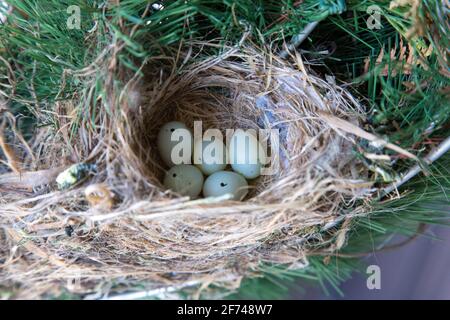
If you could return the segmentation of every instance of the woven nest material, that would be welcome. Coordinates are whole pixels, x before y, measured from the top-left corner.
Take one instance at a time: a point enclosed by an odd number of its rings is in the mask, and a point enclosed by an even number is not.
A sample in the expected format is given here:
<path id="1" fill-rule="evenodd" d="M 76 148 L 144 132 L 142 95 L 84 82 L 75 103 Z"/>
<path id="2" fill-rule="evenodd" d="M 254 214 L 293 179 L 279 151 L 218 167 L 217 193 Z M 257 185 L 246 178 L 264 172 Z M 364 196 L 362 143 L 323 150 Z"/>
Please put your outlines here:
<path id="1" fill-rule="evenodd" d="M 362 107 L 343 86 L 336 85 L 329 76 L 327 81 L 309 71 L 299 57 L 292 57 L 291 62 L 280 60 L 267 51 L 250 46 L 239 47 L 226 48 L 220 56 L 203 58 L 200 50 L 154 58 L 142 70 L 145 75 L 142 79 L 131 78 L 127 85 L 118 89 L 107 82 L 108 95 L 100 108 L 93 100 L 74 137 L 69 134 L 75 120 L 74 103 L 61 101 L 55 108 L 59 116 L 58 131 L 42 128 L 29 147 L 36 157 L 32 161 L 24 150 L 24 155 L 37 171 L 22 172 L 21 179 L 6 175 L 0 185 L 2 192 L 0 223 L 5 226 L 1 241 L 1 256 L 5 261 L 0 277 L 0 283 L 18 285 L 21 297 L 34 297 L 66 290 L 77 293 L 108 292 L 110 288 L 123 291 L 136 284 L 144 285 L 149 288 L 175 286 L 197 281 L 205 291 L 210 283 L 233 290 L 244 276 L 256 275 L 261 263 L 285 264 L 293 268 L 302 268 L 308 264 L 308 255 L 322 251 L 332 252 L 343 245 L 345 226 L 326 236 L 319 232 L 343 217 L 346 208 L 355 207 L 355 202 L 368 198 L 370 185 L 366 168 L 355 159 L 353 150 L 357 137 L 338 128 L 344 122 L 350 129 L 359 126 L 365 118 Z M 251 183 L 251 191 L 243 202 L 220 199 L 188 199 L 165 189 L 161 182 L 166 170 L 156 150 L 156 136 L 160 127 L 169 120 L 179 120 L 192 127 L 194 121 L 203 120 L 203 129 L 278 129 L 280 138 L 280 168 L 274 175 L 262 176 Z M 92 165 L 95 171 L 77 184 L 63 191 L 56 189 L 55 176 L 73 162 Z M 193 55 L 195 51 L 195 62 L 189 62 Z"/>

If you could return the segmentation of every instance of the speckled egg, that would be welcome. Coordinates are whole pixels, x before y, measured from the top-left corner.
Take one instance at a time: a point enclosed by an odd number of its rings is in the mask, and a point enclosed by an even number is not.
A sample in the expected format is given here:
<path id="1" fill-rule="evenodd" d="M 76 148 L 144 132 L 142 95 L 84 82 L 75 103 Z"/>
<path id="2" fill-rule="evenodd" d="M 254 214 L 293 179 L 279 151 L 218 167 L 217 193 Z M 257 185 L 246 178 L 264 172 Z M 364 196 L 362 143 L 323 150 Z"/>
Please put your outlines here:
<path id="1" fill-rule="evenodd" d="M 211 141 L 197 140 L 194 143 L 194 151 L 193 156 L 194 164 L 206 175 L 210 175 L 218 171 L 224 170 L 227 165 L 226 158 L 227 150 L 223 142 L 219 139 L 215 139 Z"/>
<path id="2" fill-rule="evenodd" d="M 164 181 L 164 186 L 169 189 L 184 196 L 188 196 L 193 199 L 197 197 L 201 193 L 204 180 L 202 173 L 198 168 L 192 165 L 177 165 L 168 170 L 165 176 Z"/>
<path id="3" fill-rule="evenodd" d="M 191 159 L 193 147 L 193 137 L 192 133 L 184 123 L 173 121 L 165 124 L 160 130 L 158 134 L 157 140 L 158 150 L 161 157 L 165 164 L 171 167 L 178 164 L 191 164 Z M 182 137 L 174 137 L 172 142 L 172 135 L 177 129 L 181 129 L 185 131 L 178 131 L 174 134 L 180 133 L 184 133 Z M 174 162 L 175 158 L 172 156 L 178 156 L 183 161 L 179 163 Z M 187 142 L 182 144 L 181 145 L 180 141 Z M 185 141 L 182 139 L 188 139 Z M 181 146 L 187 146 L 184 148 Z"/>
<path id="4" fill-rule="evenodd" d="M 231 137 L 229 149 L 230 161 L 233 170 L 248 179 L 253 179 L 260 176 L 262 167 L 261 160 L 265 159 L 266 155 L 265 151 L 261 144 L 258 140 L 256 136 L 241 129 L 237 129 Z"/>
<path id="5" fill-rule="evenodd" d="M 228 171 L 218 171 L 209 176 L 205 181 L 203 188 L 203 195 L 206 197 L 218 197 L 227 194 L 233 195 L 233 200 L 241 201 L 247 195 L 248 191 L 248 184 L 245 178 L 241 175 L 237 173 Z"/>

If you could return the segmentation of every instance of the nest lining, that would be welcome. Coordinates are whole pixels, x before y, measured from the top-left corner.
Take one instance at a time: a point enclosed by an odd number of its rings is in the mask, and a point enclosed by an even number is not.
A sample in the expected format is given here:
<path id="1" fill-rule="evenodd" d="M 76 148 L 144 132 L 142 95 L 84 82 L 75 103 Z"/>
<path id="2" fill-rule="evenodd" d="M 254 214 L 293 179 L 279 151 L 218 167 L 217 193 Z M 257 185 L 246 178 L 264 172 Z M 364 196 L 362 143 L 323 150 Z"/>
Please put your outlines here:
<path id="1" fill-rule="evenodd" d="M 71 154 L 71 158 L 97 164 L 98 174 L 68 190 L 56 191 L 50 187 L 40 195 L 21 197 L 16 195 L 3 206 L 6 213 L 2 220 L 4 225 L 15 226 L 5 229 L 9 240 L 30 236 L 32 256 L 22 252 L 23 258 L 5 268 L 1 278 L 32 288 L 43 287 L 36 294 L 58 286 L 85 293 L 101 283 L 117 283 L 125 285 L 147 281 L 157 285 L 173 285 L 197 279 L 204 283 L 217 282 L 224 286 L 234 286 L 250 270 L 256 270 L 262 261 L 303 266 L 307 263 L 308 247 L 304 243 L 324 225 L 338 218 L 343 207 L 367 196 L 366 172 L 352 155 L 353 139 L 335 130 L 319 116 L 325 112 L 357 125 L 363 117 L 362 109 L 348 91 L 311 73 L 297 57 L 293 64 L 280 60 L 264 50 L 249 46 L 227 49 L 218 57 L 202 59 L 182 66 L 173 58 L 153 59 L 145 69 L 146 75 L 139 85 L 127 87 L 120 94 L 113 91 L 109 101 L 120 101 L 120 107 L 108 112 L 100 111 L 95 119 L 100 126 L 81 125 L 77 145 L 63 143 L 66 154 Z M 165 168 L 161 164 L 156 147 L 156 135 L 160 127 L 169 120 L 179 120 L 189 125 L 198 120 L 203 120 L 203 128 L 280 129 L 280 170 L 276 175 L 260 177 L 251 183 L 252 189 L 246 201 L 241 202 L 204 199 L 191 200 L 164 189 L 161 183 Z M 92 207 L 87 203 L 83 192 L 87 186 L 100 182 L 116 195 L 112 208 Z M 56 134 L 50 131 L 38 136 L 41 140 L 34 143 L 47 157 L 40 162 L 55 167 L 53 154 L 61 152 L 61 141 L 54 147 L 47 141 Z M 59 230 L 70 224 L 75 232 L 70 237 Z M 65 281 L 80 278 L 80 288 L 75 289 Z"/>

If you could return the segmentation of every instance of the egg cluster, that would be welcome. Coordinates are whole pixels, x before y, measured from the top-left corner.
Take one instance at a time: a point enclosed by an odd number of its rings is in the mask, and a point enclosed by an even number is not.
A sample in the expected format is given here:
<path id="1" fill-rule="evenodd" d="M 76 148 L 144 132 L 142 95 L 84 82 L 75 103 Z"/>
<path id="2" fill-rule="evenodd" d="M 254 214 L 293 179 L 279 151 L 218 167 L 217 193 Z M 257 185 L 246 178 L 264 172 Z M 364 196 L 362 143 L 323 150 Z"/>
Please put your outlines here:
<path id="1" fill-rule="evenodd" d="M 243 200 L 248 192 L 248 180 L 257 178 L 260 174 L 262 165 L 260 155 L 263 148 L 255 136 L 247 134 L 241 129 L 236 130 L 231 137 L 229 148 L 219 139 L 212 139 L 208 141 L 201 139 L 194 140 L 192 133 L 184 123 L 174 121 L 165 124 L 160 130 L 157 138 L 158 148 L 161 158 L 170 169 L 165 173 L 164 186 L 173 191 L 191 198 L 197 198 L 202 192 L 204 197 L 217 197 L 229 194 L 235 200 Z M 180 154 L 181 158 L 190 160 L 177 165 L 172 158 L 179 142 L 174 134 L 176 130 L 184 132 L 184 136 L 191 140 L 189 154 Z M 207 158 L 212 149 L 217 157 Z M 230 162 L 232 171 L 227 171 L 228 162 Z M 217 162 L 217 158 L 224 159 Z M 238 141 L 246 141 L 240 144 Z"/>

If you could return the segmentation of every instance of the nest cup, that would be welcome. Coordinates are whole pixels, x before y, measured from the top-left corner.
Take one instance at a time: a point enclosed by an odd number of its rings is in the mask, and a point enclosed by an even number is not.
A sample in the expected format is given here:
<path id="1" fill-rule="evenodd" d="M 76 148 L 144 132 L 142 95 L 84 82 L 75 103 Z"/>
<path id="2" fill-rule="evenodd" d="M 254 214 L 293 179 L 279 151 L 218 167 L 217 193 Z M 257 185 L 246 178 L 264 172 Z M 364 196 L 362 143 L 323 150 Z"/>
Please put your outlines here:
<path id="1" fill-rule="evenodd" d="M 139 91 L 139 103 L 130 103 L 127 122 L 130 130 L 127 140 L 133 151 L 131 157 L 123 162 L 134 163 L 134 169 L 138 169 L 150 190 L 150 203 L 161 203 L 156 210 L 149 209 L 140 218 L 160 227 L 158 232 L 151 235 L 159 245 L 156 255 L 160 258 L 168 258 L 173 272 L 200 272 L 228 274 L 237 265 L 242 265 L 239 269 L 256 268 L 261 260 L 282 263 L 295 263 L 305 258 L 305 252 L 297 248 L 293 250 L 287 244 L 307 239 L 308 231 L 312 226 L 322 226 L 338 217 L 343 204 L 363 197 L 361 169 L 352 154 L 352 139 L 334 130 L 321 116 L 322 111 L 358 125 L 362 117 L 359 105 L 346 90 L 307 71 L 301 60 L 290 63 L 280 60 L 269 53 L 253 47 L 229 48 L 218 57 L 201 59 L 197 62 L 184 65 L 180 68 L 167 64 L 167 60 L 151 62 Z M 251 181 L 251 192 L 243 202 L 208 199 L 188 199 L 165 189 L 161 184 L 166 169 L 159 157 L 156 145 L 156 135 L 163 124 L 173 120 L 181 121 L 193 130 L 193 121 L 202 121 L 203 129 L 220 129 L 224 134 L 226 129 L 278 129 L 280 142 L 279 154 L 280 166 L 277 172 Z M 167 236 L 171 240 L 166 244 L 160 241 Z"/>
<path id="2" fill-rule="evenodd" d="M 17 280 L 31 287 L 54 284 L 67 288 L 66 280 L 70 275 L 82 277 L 80 293 L 98 288 L 99 283 L 119 282 L 126 287 L 145 284 L 159 287 L 180 286 L 195 282 L 202 284 L 204 289 L 211 283 L 231 289 L 237 287 L 242 277 L 254 274 L 262 263 L 280 263 L 299 268 L 306 266 L 310 250 L 309 242 L 320 229 L 339 219 L 344 206 L 367 196 L 366 172 L 352 154 L 353 139 L 334 129 L 321 115 L 327 114 L 358 125 L 362 118 L 362 109 L 347 90 L 307 69 L 299 57 L 292 57 L 289 62 L 278 58 L 268 51 L 251 46 L 225 48 L 219 56 L 211 57 L 194 50 L 207 44 L 193 44 L 187 55 L 178 53 L 149 60 L 139 85 L 129 85 L 120 94 L 112 94 L 111 101 L 120 101 L 120 112 L 103 113 L 102 130 L 94 131 L 83 125 L 79 150 L 87 148 L 83 141 L 99 141 L 90 156 L 99 168 L 96 176 L 73 188 L 39 200 L 26 209 L 30 221 L 38 221 L 41 208 L 52 208 L 52 217 L 35 223 L 67 222 L 67 217 L 76 217 L 74 236 L 54 235 L 56 241 L 46 241 L 38 237 L 32 238 L 41 250 L 58 261 Z M 223 132 L 227 129 L 277 129 L 279 133 L 279 169 L 272 175 L 262 176 L 252 181 L 250 193 L 243 202 L 217 199 L 189 199 L 164 188 L 161 182 L 167 169 L 159 157 L 156 142 L 157 133 L 163 124 L 174 120 L 181 121 L 193 129 L 193 121 L 202 121 L 203 129 L 216 128 Z M 116 196 L 114 205 L 108 209 L 86 206 L 82 190 L 95 183 L 105 184 Z M 63 273 L 55 273 L 62 265 L 66 266 Z"/>

